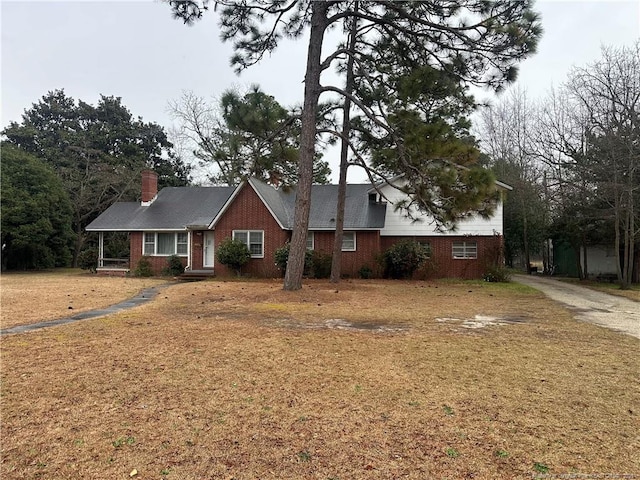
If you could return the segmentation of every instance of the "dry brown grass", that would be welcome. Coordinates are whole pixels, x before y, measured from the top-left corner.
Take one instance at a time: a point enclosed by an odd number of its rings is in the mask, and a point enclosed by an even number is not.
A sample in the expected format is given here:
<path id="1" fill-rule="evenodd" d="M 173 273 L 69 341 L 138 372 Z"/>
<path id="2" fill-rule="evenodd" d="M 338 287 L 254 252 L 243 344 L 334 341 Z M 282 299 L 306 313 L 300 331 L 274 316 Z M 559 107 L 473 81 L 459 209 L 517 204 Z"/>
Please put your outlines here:
<path id="1" fill-rule="evenodd" d="M 42 321 L 72 316 L 84 311 L 101 308 L 117 303 L 134 295 L 142 289 L 167 282 L 158 279 L 138 278 L 119 278 L 98 276 L 77 270 L 60 270 L 44 273 L 3 273 L 0 277 L 0 328 L 6 328 L 18 325 L 36 323 Z"/>
<path id="2" fill-rule="evenodd" d="M 550 474 L 640 474 L 640 394 L 637 339 L 573 320 L 568 312 L 533 290 L 521 286 L 447 282 L 347 282 L 336 289 L 323 282 L 312 282 L 299 292 L 282 292 L 279 282 L 210 282 L 169 286 L 154 302 L 113 316 L 2 338 L 2 445 L 0 478 L 127 478 L 135 468 L 136 478 L 199 479 L 228 479 L 531 478 L 547 466 Z M 472 330 L 449 318 L 468 319 L 480 314 L 499 316 L 513 323 Z"/>

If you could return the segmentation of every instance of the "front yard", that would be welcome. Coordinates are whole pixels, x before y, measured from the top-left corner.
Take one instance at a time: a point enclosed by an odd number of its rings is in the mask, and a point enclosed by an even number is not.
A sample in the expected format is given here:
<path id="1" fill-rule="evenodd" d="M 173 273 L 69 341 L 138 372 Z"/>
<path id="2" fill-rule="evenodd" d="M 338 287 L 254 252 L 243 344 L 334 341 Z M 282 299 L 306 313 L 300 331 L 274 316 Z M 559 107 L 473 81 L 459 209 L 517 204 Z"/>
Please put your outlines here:
<path id="1" fill-rule="evenodd" d="M 324 281 L 308 282 L 301 292 L 283 292 L 279 281 L 211 281 L 169 286 L 151 303 L 113 316 L 2 338 L 2 443 L 0 478 L 105 478 L 228 479 L 531 478 L 552 474 L 622 474 L 640 476 L 640 374 L 637 339 L 573 320 L 568 312 L 533 290 L 514 284 L 499 285 L 476 282 L 414 282 L 352 281 L 334 287 Z M 68 295 L 64 276 L 51 289 L 61 296 Z M 6 289 L 12 277 L 2 278 L 4 324 Z M 12 298 L 12 303 L 34 301 L 25 296 Z"/>

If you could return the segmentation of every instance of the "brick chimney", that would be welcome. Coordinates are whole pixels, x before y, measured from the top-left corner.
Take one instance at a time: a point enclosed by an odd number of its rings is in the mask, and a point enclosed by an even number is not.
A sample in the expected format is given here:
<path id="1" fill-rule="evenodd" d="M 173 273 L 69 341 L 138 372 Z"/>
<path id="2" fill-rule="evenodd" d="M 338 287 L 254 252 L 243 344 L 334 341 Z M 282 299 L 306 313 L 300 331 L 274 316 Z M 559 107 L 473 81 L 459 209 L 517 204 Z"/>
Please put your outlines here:
<path id="1" fill-rule="evenodd" d="M 158 191 L 158 177 L 156 173 L 151 170 L 143 170 L 142 173 L 142 189 L 141 202 L 142 206 L 147 206 L 151 204 L 157 195 Z"/>

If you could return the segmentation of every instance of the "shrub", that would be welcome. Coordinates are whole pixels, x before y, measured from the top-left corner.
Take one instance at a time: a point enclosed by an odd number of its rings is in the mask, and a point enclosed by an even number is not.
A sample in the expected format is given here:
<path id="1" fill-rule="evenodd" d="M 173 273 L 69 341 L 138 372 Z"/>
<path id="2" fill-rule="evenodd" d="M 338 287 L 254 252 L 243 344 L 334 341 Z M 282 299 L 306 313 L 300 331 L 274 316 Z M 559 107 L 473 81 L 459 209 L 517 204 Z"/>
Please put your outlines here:
<path id="1" fill-rule="evenodd" d="M 169 276 L 177 276 L 181 275 L 184 271 L 184 267 L 180 258 L 178 255 L 171 255 L 167 260 L 167 266 L 163 270 L 163 274 Z"/>
<path id="2" fill-rule="evenodd" d="M 153 276 L 153 272 L 152 268 L 151 263 L 148 257 L 144 256 L 139 260 L 135 270 L 134 271 L 134 275 L 140 277 L 149 277 Z"/>
<path id="3" fill-rule="evenodd" d="M 483 276 L 483 279 L 488 282 L 510 282 L 511 278 L 511 273 L 507 267 L 500 265 L 494 265 L 487 268 Z"/>
<path id="4" fill-rule="evenodd" d="M 280 271 L 284 274 L 286 270 L 289 254 L 291 244 L 287 243 L 275 250 L 274 255 L 275 264 Z M 308 276 L 313 268 L 313 252 L 307 249 L 305 256 L 304 271 L 304 275 Z"/>
<path id="5" fill-rule="evenodd" d="M 88 270 L 93 273 L 97 272 L 98 258 L 98 248 L 87 248 L 80 253 L 78 257 L 78 266 L 84 270 Z"/>
<path id="6" fill-rule="evenodd" d="M 236 271 L 237 275 L 240 276 L 242 267 L 248 262 L 251 256 L 250 252 L 245 243 L 238 240 L 227 238 L 221 242 L 217 250 L 217 258 L 220 263 Z"/>
<path id="7" fill-rule="evenodd" d="M 410 278 L 416 270 L 420 268 L 429 258 L 429 248 L 413 240 L 404 240 L 395 244 L 383 253 L 382 258 L 382 264 L 385 278 L 397 279 Z"/>
<path id="8" fill-rule="evenodd" d="M 373 271 L 368 265 L 364 265 L 359 269 L 358 273 L 360 278 L 365 279 L 369 279 L 373 277 Z"/>
<path id="9" fill-rule="evenodd" d="M 310 277 L 318 279 L 325 278 L 329 278 L 331 272 L 332 260 L 332 256 L 326 253 L 317 251 L 311 251 L 311 266 Z M 306 257 L 305 262 L 306 264 Z"/>

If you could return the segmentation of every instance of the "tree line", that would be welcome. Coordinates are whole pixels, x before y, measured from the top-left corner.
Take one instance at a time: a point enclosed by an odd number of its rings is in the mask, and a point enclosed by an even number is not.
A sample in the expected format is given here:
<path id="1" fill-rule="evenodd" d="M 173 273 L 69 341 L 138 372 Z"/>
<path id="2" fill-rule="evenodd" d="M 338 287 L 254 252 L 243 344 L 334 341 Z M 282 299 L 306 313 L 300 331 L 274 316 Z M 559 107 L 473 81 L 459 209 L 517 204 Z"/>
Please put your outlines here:
<path id="1" fill-rule="evenodd" d="M 0 152 L 2 164 L 2 269 L 34 269 L 61 266 L 77 266 L 81 253 L 87 246 L 86 226 L 115 201 L 138 201 L 140 194 L 140 172 L 147 167 L 159 173 L 159 186 L 180 186 L 189 183 L 190 166 L 176 155 L 162 126 L 132 116 L 119 97 L 101 96 L 96 106 L 69 97 L 63 90 L 54 90 L 46 94 L 23 113 L 21 122 L 12 122 L 2 132 L 3 139 Z"/>
<path id="2" fill-rule="evenodd" d="M 545 270 L 553 270 L 552 259 L 548 253 L 547 238 L 567 243 L 575 251 L 576 267 L 581 279 L 589 276 L 587 247 L 591 245 L 607 245 L 615 254 L 618 282 L 625 289 L 632 281 L 639 246 L 640 226 L 640 42 L 633 45 L 619 48 L 603 47 L 601 58 L 588 65 L 573 67 L 563 85 L 550 91 L 547 97 L 536 102 L 530 100 L 524 91 L 516 90 L 493 106 L 482 111 L 477 131 L 483 140 L 483 148 L 489 156 L 488 163 L 504 181 L 515 187 L 505 202 L 505 241 L 507 262 L 512 262 L 521 254 L 528 265 L 533 254 L 544 254 Z"/>

